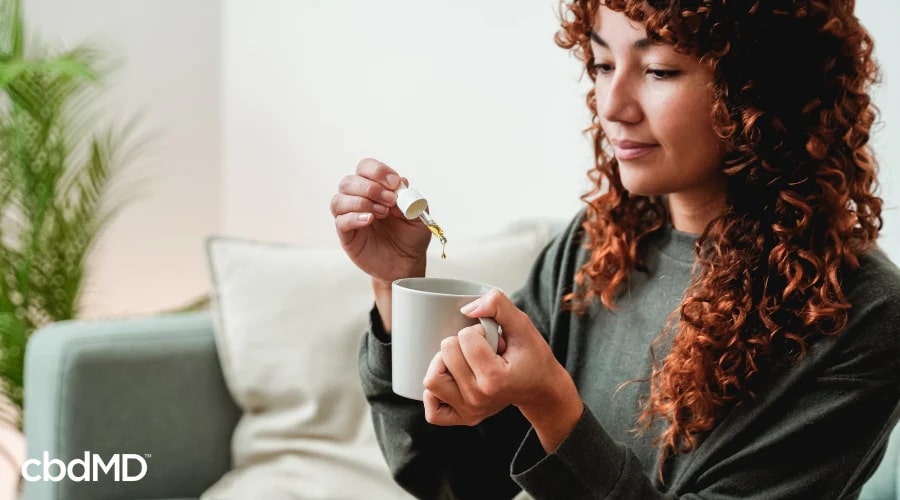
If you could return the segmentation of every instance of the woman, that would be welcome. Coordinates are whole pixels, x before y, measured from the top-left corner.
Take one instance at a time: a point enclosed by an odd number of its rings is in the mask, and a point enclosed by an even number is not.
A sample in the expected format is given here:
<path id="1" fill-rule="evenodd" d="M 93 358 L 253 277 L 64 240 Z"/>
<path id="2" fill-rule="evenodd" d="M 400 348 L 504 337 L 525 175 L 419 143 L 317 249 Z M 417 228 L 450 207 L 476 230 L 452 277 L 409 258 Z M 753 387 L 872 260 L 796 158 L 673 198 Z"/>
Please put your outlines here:
<path id="1" fill-rule="evenodd" d="M 341 182 L 331 208 L 344 251 L 372 278 L 376 304 L 360 352 L 360 373 L 383 451 L 398 483 L 420 498 L 510 498 L 522 489 L 533 498 L 854 498 L 877 466 L 900 408 L 900 272 L 875 245 L 881 225 L 881 200 L 875 196 L 876 166 L 867 141 L 875 115 L 867 90 L 876 77 L 871 40 L 853 14 L 853 0 L 745 2 L 718 0 L 690 1 L 580 0 L 565 3 L 557 43 L 579 54 L 595 86 L 588 96 L 597 165 L 589 172 L 596 189 L 582 197 L 587 206 L 539 257 L 525 286 L 511 297 L 491 292 L 462 310 L 471 317 L 493 317 L 502 326 L 506 345 L 494 354 L 476 325 L 445 341 L 429 367 L 423 404 L 393 395 L 390 383 L 390 283 L 397 278 L 424 275 L 429 232 L 417 221 L 406 221 L 394 206 L 399 175 L 385 164 L 368 158 Z"/>

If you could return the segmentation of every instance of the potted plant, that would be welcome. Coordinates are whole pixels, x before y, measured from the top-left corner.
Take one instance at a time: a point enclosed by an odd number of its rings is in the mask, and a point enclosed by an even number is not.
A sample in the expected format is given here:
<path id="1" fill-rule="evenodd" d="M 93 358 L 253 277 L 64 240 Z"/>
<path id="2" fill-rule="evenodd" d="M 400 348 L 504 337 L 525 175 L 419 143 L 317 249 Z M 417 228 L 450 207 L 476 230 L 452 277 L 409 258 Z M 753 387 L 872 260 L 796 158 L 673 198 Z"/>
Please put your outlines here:
<path id="1" fill-rule="evenodd" d="M 123 144 L 130 141 L 129 125 L 117 132 L 110 128 L 99 131 L 92 125 L 94 114 L 92 107 L 102 82 L 99 52 L 87 46 L 52 53 L 36 45 L 27 45 L 21 0 L 0 0 L 0 389 L 13 404 L 15 425 L 20 427 L 23 401 L 23 368 L 27 339 L 32 332 L 48 323 L 77 317 L 87 258 L 101 230 L 122 204 L 109 201 L 108 197 L 114 175 L 125 160 Z"/>

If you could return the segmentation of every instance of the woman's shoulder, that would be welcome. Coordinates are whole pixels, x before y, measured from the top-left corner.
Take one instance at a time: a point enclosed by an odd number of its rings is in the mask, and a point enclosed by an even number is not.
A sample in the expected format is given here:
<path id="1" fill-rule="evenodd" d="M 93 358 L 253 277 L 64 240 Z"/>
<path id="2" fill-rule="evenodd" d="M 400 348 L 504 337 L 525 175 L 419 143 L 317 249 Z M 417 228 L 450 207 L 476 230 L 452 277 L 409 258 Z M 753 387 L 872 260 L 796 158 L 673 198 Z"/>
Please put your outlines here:
<path id="1" fill-rule="evenodd" d="M 543 282 L 556 284 L 562 275 L 567 280 L 571 280 L 575 273 L 575 268 L 584 258 L 583 254 L 586 250 L 582 244 L 584 232 L 583 225 L 585 218 L 585 210 L 581 209 L 568 220 L 557 219 L 553 229 L 553 235 L 546 244 L 538 257 L 532 270 L 532 274 L 537 273 Z"/>
<path id="2" fill-rule="evenodd" d="M 900 362 L 900 269 L 881 249 L 874 249 L 860 256 L 858 268 L 844 273 L 841 277 L 841 289 L 849 304 L 847 329 L 853 332 L 852 337 L 864 344 L 866 338 L 873 348 L 883 352 L 891 351 L 896 353 Z"/>
<path id="3" fill-rule="evenodd" d="M 548 243 L 547 248 L 553 254 L 560 255 L 571 254 L 573 251 L 577 251 L 581 246 L 584 236 L 583 224 L 586 216 L 586 208 L 581 208 L 568 219 L 556 219 L 552 226 L 553 236 Z"/>
<path id="4" fill-rule="evenodd" d="M 900 269 L 883 250 L 876 248 L 860 256 L 859 261 L 859 267 L 846 273 L 842 280 L 842 287 L 850 300 L 851 304 L 855 301 L 886 303 L 891 303 L 900 309 Z"/>
<path id="5" fill-rule="evenodd" d="M 817 336 L 809 346 L 808 361 L 810 367 L 821 366 L 825 375 L 850 379 L 883 380 L 895 380 L 900 374 L 900 270 L 883 251 L 875 249 L 861 255 L 858 266 L 852 269 L 846 267 L 839 275 L 840 291 L 849 305 L 845 322 L 838 335 Z M 835 312 L 829 306 L 811 311 L 817 314 Z"/>

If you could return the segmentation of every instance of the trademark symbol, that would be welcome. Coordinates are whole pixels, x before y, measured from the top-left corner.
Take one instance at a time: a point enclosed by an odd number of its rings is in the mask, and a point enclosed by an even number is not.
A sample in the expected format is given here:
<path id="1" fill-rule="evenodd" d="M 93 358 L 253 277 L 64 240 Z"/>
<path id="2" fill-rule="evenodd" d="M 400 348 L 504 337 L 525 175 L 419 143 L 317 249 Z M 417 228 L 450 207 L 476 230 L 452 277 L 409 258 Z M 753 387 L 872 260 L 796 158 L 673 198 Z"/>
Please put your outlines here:
<path id="1" fill-rule="evenodd" d="M 144 456 L 146 458 L 151 458 L 152 456 L 153 455 L 149 453 L 145 453 Z"/>

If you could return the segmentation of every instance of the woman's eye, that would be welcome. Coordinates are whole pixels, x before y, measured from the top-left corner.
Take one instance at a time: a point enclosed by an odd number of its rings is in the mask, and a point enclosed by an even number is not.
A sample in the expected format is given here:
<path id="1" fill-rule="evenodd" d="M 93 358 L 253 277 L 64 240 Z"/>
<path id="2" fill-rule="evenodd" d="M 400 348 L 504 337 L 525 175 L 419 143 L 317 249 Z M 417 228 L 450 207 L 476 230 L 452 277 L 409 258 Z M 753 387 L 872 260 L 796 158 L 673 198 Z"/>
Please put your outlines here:
<path id="1" fill-rule="evenodd" d="M 655 79 L 659 80 L 663 80 L 671 78 L 678 75 L 681 71 L 676 70 L 650 69 L 646 72 Z"/>
<path id="2" fill-rule="evenodd" d="M 611 72 L 613 68 L 611 64 L 605 63 L 592 63 L 591 67 L 601 74 L 605 74 Z"/>

